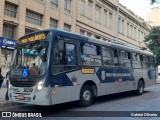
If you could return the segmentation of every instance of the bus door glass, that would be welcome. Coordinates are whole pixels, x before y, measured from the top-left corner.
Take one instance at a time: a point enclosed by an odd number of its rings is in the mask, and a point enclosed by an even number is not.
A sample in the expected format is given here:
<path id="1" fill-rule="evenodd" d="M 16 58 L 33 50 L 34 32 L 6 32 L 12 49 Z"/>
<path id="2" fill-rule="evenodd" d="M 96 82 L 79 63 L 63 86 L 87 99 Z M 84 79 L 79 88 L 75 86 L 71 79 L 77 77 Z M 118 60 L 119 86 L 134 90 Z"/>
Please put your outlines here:
<path id="1" fill-rule="evenodd" d="M 77 63 L 76 44 L 72 43 L 73 42 L 69 42 L 66 40 L 60 40 L 60 43 L 58 40 L 54 43 L 53 50 L 53 74 L 63 73 L 61 72 L 63 72 L 72 70 L 77 68 Z"/>

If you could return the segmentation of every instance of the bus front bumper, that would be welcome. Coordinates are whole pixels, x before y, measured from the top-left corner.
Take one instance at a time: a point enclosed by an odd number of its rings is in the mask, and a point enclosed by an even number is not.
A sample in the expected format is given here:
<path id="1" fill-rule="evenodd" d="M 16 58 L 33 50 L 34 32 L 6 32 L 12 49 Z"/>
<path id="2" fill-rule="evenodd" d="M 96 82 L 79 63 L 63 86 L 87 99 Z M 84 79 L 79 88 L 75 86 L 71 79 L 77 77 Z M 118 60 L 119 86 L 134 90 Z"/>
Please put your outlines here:
<path id="1" fill-rule="evenodd" d="M 50 96 L 48 90 L 48 88 L 43 88 L 42 90 L 35 92 L 36 87 L 29 88 L 27 89 L 31 89 L 34 91 L 30 92 L 24 92 L 24 88 L 25 90 L 26 88 L 19 87 L 15 87 L 11 86 L 8 91 L 9 101 L 21 103 L 24 103 L 38 105 L 43 105 L 48 106 L 46 105 L 51 105 Z"/>

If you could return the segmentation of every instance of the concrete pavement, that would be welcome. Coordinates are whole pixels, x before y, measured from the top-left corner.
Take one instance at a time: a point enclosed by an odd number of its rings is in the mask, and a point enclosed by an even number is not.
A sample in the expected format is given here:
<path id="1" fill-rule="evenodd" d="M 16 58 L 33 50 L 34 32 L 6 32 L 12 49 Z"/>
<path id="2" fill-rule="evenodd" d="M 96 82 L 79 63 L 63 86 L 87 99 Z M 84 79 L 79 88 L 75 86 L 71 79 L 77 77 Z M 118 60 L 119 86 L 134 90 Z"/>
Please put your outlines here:
<path id="1" fill-rule="evenodd" d="M 5 96 L 7 89 L 7 88 L 2 85 L 2 88 L 0 90 L 0 108 L 1 108 L 13 105 L 13 103 L 5 100 Z M 2 76 L 5 77 L 7 72 L 8 72 L 9 69 L 4 67 L 0 67 L 2 68 Z"/>
<path id="2" fill-rule="evenodd" d="M 2 87 L 0 90 L 0 108 L 7 107 L 8 106 L 12 106 L 13 104 L 13 103 L 5 100 L 5 96 L 7 89 L 7 88 Z"/>

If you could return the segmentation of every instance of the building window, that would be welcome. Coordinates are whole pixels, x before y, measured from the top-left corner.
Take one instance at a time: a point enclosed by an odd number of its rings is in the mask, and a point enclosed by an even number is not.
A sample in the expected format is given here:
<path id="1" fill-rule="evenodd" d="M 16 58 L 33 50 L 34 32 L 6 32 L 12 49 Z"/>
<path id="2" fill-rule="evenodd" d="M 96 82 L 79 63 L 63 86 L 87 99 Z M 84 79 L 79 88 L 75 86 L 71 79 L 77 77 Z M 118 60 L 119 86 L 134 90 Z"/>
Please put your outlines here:
<path id="1" fill-rule="evenodd" d="M 64 5 L 65 13 L 70 14 L 71 12 L 71 0 L 64 0 L 65 4 Z"/>
<path id="2" fill-rule="evenodd" d="M 112 13 L 109 12 L 109 18 L 108 22 L 109 20 L 108 26 L 111 30 L 112 28 Z"/>
<path id="3" fill-rule="evenodd" d="M 42 26 L 42 18 L 43 16 L 41 14 L 28 10 L 26 12 L 26 22 L 40 26 Z"/>
<path id="4" fill-rule="evenodd" d="M 88 17 L 91 18 L 92 14 L 92 1 L 90 0 L 88 0 Z"/>
<path id="5" fill-rule="evenodd" d="M 135 40 L 137 35 L 136 28 L 137 27 L 134 27 L 134 38 Z"/>
<path id="6" fill-rule="evenodd" d="M 95 12 L 96 16 L 96 22 L 99 23 L 100 23 L 101 19 L 101 7 L 97 5 L 96 6 L 96 14 Z"/>
<path id="7" fill-rule="evenodd" d="M 51 6 L 54 8 L 58 8 L 58 0 L 51 0 Z"/>
<path id="8" fill-rule="evenodd" d="M 52 18 L 50 20 L 50 28 L 52 29 L 53 28 L 57 28 L 58 24 L 58 20 L 56 20 Z"/>
<path id="9" fill-rule="evenodd" d="M 119 26 L 119 32 L 123 34 L 124 32 L 124 20 L 121 18 L 119 18 L 119 24 L 118 22 Z"/>
<path id="10" fill-rule="evenodd" d="M 95 36 L 96 39 L 100 39 L 100 36 Z"/>
<path id="11" fill-rule="evenodd" d="M 35 30 L 26 28 L 25 31 L 25 35 L 29 34 L 30 33 L 35 32 Z"/>
<path id="12" fill-rule="evenodd" d="M 123 34 L 124 32 L 124 30 L 125 26 L 124 28 L 125 24 L 125 23 L 123 19 L 122 20 L 121 30 Z"/>
<path id="13" fill-rule="evenodd" d="M 140 40 L 143 41 L 144 39 L 144 34 L 145 33 L 141 32 L 141 34 L 140 38 L 141 36 Z"/>
<path id="14" fill-rule="evenodd" d="M 87 36 L 90 37 L 91 37 L 91 33 L 87 32 Z"/>
<path id="15" fill-rule="evenodd" d="M 134 39 L 136 39 L 137 33 L 136 27 L 133 25 L 129 23 L 127 23 L 127 37 Z M 138 31 L 138 35 L 140 38 L 140 33 Z"/>
<path id="16" fill-rule="evenodd" d="M 108 22 L 107 18 L 108 20 L 108 15 L 107 10 L 104 10 L 104 26 L 107 27 L 108 23 L 106 22 Z"/>
<path id="17" fill-rule="evenodd" d="M 64 24 L 64 30 L 71 32 L 70 31 L 71 26 L 67 24 Z"/>
<path id="18" fill-rule="evenodd" d="M 43 2 L 43 0 L 38 0 L 39 2 Z"/>
<path id="19" fill-rule="evenodd" d="M 127 24 L 127 35 L 129 38 L 129 30 L 130 32 L 129 26 L 130 26 L 128 22 Z"/>
<path id="20" fill-rule="evenodd" d="M 133 27 L 134 26 L 130 25 L 130 36 L 128 37 L 133 38 Z"/>
<path id="21" fill-rule="evenodd" d="M 81 29 L 80 30 L 80 34 L 83 35 L 85 34 L 85 31 Z"/>
<path id="22" fill-rule="evenodd" d="M 5 15 L 15 18 L 16 18 L 17 12 L 17 6 L 13 4 L 9 3 L 5 3 L 5 7 L 4 14 Z"/>
<path id="23" fill-rule="evenodd" d="M 17 38 L 16 35 L 16 26 L 14 25 L 9 24 L 5 23 L 3 25 L 3 36 L 7 38 L 11 38 L 16 39 Z"/>
<path id="24" fill-rule="evenodd" d="M 85 13 L 85 1 L 83 0 L 81 0 L 81 14 L 84 15 Z"/>

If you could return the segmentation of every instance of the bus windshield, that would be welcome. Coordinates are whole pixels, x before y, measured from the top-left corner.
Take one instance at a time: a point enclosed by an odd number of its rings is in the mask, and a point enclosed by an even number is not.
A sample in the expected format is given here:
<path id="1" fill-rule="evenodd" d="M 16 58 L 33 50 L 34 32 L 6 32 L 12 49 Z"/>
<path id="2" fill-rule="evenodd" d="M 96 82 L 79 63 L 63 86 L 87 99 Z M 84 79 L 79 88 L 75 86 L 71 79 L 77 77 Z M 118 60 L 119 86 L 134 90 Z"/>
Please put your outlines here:
<path id="1" fill-rule="evenodd" d="M 47 62 L 48 56 L 48 48 L 49 42 L 47 41 L 35 41 L 37 42 L 32 42 L 30 43 L 17 45 L 14 52 L 13 61 L 11 65 L 12 70 L 11 71 L 11 75 L 13 75 L 25 77 L 36 77 L 44 75 L 44 74 L 46 71 Z"/>

